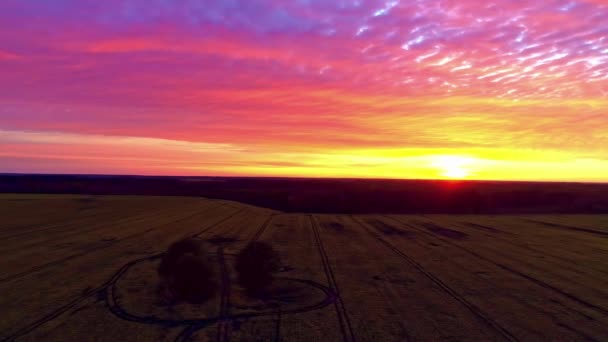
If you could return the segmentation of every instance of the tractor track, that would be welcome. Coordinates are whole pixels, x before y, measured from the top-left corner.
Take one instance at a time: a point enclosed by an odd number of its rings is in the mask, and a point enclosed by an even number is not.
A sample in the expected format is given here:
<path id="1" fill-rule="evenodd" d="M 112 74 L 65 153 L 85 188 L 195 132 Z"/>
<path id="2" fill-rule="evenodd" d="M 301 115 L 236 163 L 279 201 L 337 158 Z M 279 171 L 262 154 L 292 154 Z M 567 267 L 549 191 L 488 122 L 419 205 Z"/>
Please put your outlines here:
<path id="1" fill-rule="evenodd" d="M 356 340 L 352 328 L 349 317 L 340 294 L 338 286 L 326 252 L 321 239 L 318 229 L 318 225 L 313 215 L 308 215 L 316 242 L 323 264 L 324 271 L 328 281 L 329 286 L 336 292 L 337 299 L 334 303 L 335 309 L 337 314 L 341 332 L 343 336 L 343 340 L 347 342 Z"/>
<path id="2" fill-rule="evenodd" d="M 277 317 L 275 320 L 275 337 L 274 341 L 276 342 L 280 342 L 281 340 L 281 333 L 280 335 L 281 327 L 281 318 L 282 312 L 280 306 L 276 315 Z"/>
<path id="3" fill-rule="evenodd" d="M 226 326 L 225 319 L 228 315 L 230 310 L 230 289 L 231 285 L 230 276 L 225 259 L 223 248 L 223 246 L 219 246 L 218 253 L 221 273 L 222 283 L 222 287 L 220 305 L 220 321 L 217 326 L 217 331 L 216 338 L 217 342 L 226 341 L 229 339 L 228 327 Z"/>
<path id="4" fill-rule="evenodd" d="M 510 273 L 517 272 L 519 271 L 503 268 L 506 266 L 493 262 L 492 260 L 483 257 L 474 252 L 449 241 L 434 234 L 419 228 L 412 224 L 407 223 L 386 215 L 382 215 L 386 218 L 394 221 L 401 225 L 405 225 L 410 228 L 420 232 L 429 236 L 429 237 L 438 239 L 443 242 L 449 244 L 475 256 L 476 257 L 500 268 Z M 587 340 L 594 340 L 589 338 L 589 336 L 580 331 L 573 328 L 565 323 L 559 321 L 559 319 L 552 314 L 536 306 L 531 305 L 527 302 L 523 301 L 519 298 L 514 296 L 509 296 L 510 298 L 524 306 L 536 311 L 538 311 L 549 317 L 559 326 L 571 331 L 583 337 Z M 574 312 L 587 319 L 591 319 L 589 315 L 567 306 L 559 302 L 559 304 L 567 310 Z M 552 290 L 533 281 L 531 281 L 546 290 Z M 518 276 L 524 276 L 527 280 L 531 280 L 524 275 L 517 273 L 513 273 Z"/>
<path id="5" fill-rule="evenodd" d="M 220 317 L 228 317 L 231 309 L 230 296 L 231 287 L 230 282 L 230 275 L 227 268 L 223 252 L 221 248 L 220 258 L 221 262 L 222 282 L 223 286 L 220 310 Z M 230 327 L 227 320 L 223 319 L 219 323 L 216 338 L 217 342 L 226 342 L 230 341 Z M 249 242 L 255 242 L 260 238 L 269 225 L 273 218 L 278 214 L 272 212 L 269 216 L 259 228 Z"/>
<path id="6" fill-rule="evenodd" d="M 273 213 L 271 214 L 270 214 L 268 218 L 261 226 L 253 237 L 252 236 L 251 242 L 256 242 L 260 238 L 267 228 L 272 220 L 275 216 L 279 215 L 280 214 Z"/>
<path id="7" fill-rule="evenodd" d="M 92 252 L 105 249 L 113 246 L 123 241 L 132 239 L 155 230 L 157 230 L 164 226 L 171 224 L 175 224 L 182 221 L 190 219 L 203 213 L 199 211 L 173 221 L 160 224 L 146 230 L 137 232 L 126 236 L 118 240 L 108 241 L 108 243 L 100 246 L 90 248 L 86 251 L 72 254 L 57 260 L 51 261 L 38 266 L 36 266 L 26 271 L 20 272 L 0 279 L 0 284 L 24 277 L 39 271 L 76 258 L 88 255 Z M 212 208 L 217 208 L 221 206 L 221 204 Z M 204 209 L 210 209 L 209 207 Z"/>
<path id="8" fill-rule="evenodd" d="M 76 224 L 81 221 L 88 221 L 89 219 L 97 217 L 106 213 L 105 210 L 101 212 L 96 212 L 85 215 L 79 217 L 73 218 L 73 221 L 66 223 L 66 217 L 57 220 L 52 222 L 47 223 L 42 226 L 42 228 L 40 224 L 30 224 L 18 227 L 4 227 L 0 229 L 0 232 L 10 232 L 14 230 L 19 232 L 3 236 L 0 236 L 0 238 L 9 239 L 33 233 L 37 233 L 49 230 L 55 229 L 59 229 L 71 226 Z M 127 214 L 118 219 L 123 219 L 130 216 Z M 111 210 L 107 210 L 108 214 L 112 212 Z M 136 217 L 139 213 L 135 215 Z"/>
<path id="9" fill-rule="evenodd" d="M 375 232 L 371 230 L 357 218 L 351 214 L 350 216 L 353 221 L 357 223 L 374 238 L 409 264 L 415 268 L 429 279 L 445 292 L 464 306 L 489 327 L 506 339 L 510 341 L 517 341 L 517 339 L 507 330 L 495 321 L 485 314 L 476 306 L 468 301 L 445 283 L 430 272 L 412 258 L 384 239 Z"/>
<path id="10" fill-rule="evenodd" d="M 83 229 L 73 229 L 60 237 L 62 239 L 69 237 L 80 235 L 84 235 L 92 233 L 102 232 L 113 225 L 121 224 L 119 225 L 135 224 L 145 222 L 159 214 L 155 211 L 154 215 L 146 214 L 140 214 L 129 217 L 124 217 L 112 222 L 105 222 Z M 166 222 L 162 224 L 152 224 L 152 228 L 145 231 L 145 233 L 154 230 L 163 225 L 171 224 L 194 216 L 199 213 L 207 211 L 209 209 L 215 209 L 222 205 L 205 204 L 204 206 L 198 208 L 194 207 L 188 210 L 194 210 L 189 212 L 191 213 L 185 216 L 182 215 L 170 217 L 171 221 Z M 89 251 L 92 250 L 102 249 L 122 240 L 131 238 L 138 233 L 135 233 L 119 239 L 115 240 L 110 243 L 103 246 L 98 246 L 90 248 Z M 32 248 L 39 245 L 49 244 L 49 241 L 39 241 L 23 246 L 16 247 L 20 249 Z M 171 210 L 163 210 L 162 213 L 171 212 Z M 0 279 L 0 285 L 4 280 L 4 278 Z M 29 271 L 21 272 L 22 273 L 26 273 Z M 69 256 L 64 258 L 71 258 Z M 7 252 L 6 250 L 2 252 Z M 44 265 L 39 265 L 39 267 Z"/>
<path id="11" fill-rule="evenodd" d="M 175 341 L 187 341 L 199 330 L 217 323 L 228 322 L 239 319 L 244 319 L 273 316 L 278 314 L 283 315 L 292 315 L 321 309 L 335 302 L 337 296 L 333 290 L 325 286 L 312 281 L 286 277 L 277 277 L 277 279 L 282 279 L 302 283 L 317 288 L 325 294 L 325 298 L 321 301 L 312 305 L 288 310 L 270 310 L 266 312 L 218 315 L 217 317 L 213 317 L 196 319 L 165 319 L 152 316 L 141 317 L 130 313 L 120 305 L 120 301 L 117 295 L 117 284 L 120 279 L 131 267 L 141 262 L 151 262 L 162 257 L 164 253 L 160 253 L 149 257 L 137 259 L 123 266 L 110 280 L 101 290 L 105 291 L 106 303 L 109 310 L 116 316 L 124 320 L 144 324 L 157 325 L 170 328 L 186 326 L 175 339 Z M 220 256 L 219 252 L 216 256 Z"/>
<path id="12" fill-rule="evenodd" d="M 550 222 L 531 219 L 524 218 L 519 218 L 521 219 L 533 223 L 556 229 L 568 231 L 574 231 L 587 233 L 604 237 L 608 237 L 608 232 L 587 228 L 578 227 L 569 225 L 561 224 Z"/>
<path id="13" fill-rule="evenodd" d="M 66 304 L 60 307 L 39 319 L 18 330 L 14 333 L 2 339 L 1 341 L 12 341 L 29 333 L 35 329 L 53 320 L 85 300 L 95 295 L 107 293 L 108 288 L 115 284 L 122 274 L 126 273 L 126 270 L 138 262 L 154 259 L 162 257 L 163 253 L 158 253 L 148 257 L 135 260 L 125 264 L 106 282 L 97 288 L 91 289 L 78 296 Z M 197 234 L 194 235 L 197 236 L 211 229 L 235 216 L 245 209 L 241 209 L 216 222 L 205 228 Z M 224 204 L 221 204 L 216 207 L 222 206 Z"/>
<path id="14" fill-rule="evenodd" d="M 209 325 L 223 321 L 231 321 L 237 319 L 272 316 L 278 314 L 279 310 L 270 310 L 265 312 L 236 314 L 230 315 L 196 319 L 165 319 L 152 316 L 141 317 L 128 312 L 121 306 L 117 294 L 117 283 L 124 274 L 132 267 L 136 264 L 147 261 L 151 262 L 162 257 L 163 253 L 138 259 L 124 265 L 103 287 L 99 288 L 94 291 L 106 290 L 107 304 L 111 312 L 121 319 L 138 323 L 157 325 L 168 327 L 187 326 L 185 330 L 190 330 L 193 334 L 197 330 Z M 331 289 L 321 284 L 312 281 L 287 277 L 277 277 L 277 279 L 287 280 L 302 283 L 317 288 L 325 294 L 325 298 L 320 302 L 304 307 L 281 311 L 281 315 L 289 315 L 309 312 L 315 310 L 321 309 L 333 303 L 336 298 L 336 293 Z M 192 335 L 187 335 L 182 332 L 183 339 L 188 339 Z"/>
<path id="15" fill-rule="evenodd" d="M 530 275 L 503 264 L 496 262 L 489 258 L 483 256 L 478 253 L 468 249 L 468 248 L 461 246 L 449 240 L 423 230 L 413 225 L 410 225 L 397 219 L 393 219 L 401 224 L 405 224 L 419 231 L 430 235 L 450 245 L 458 248 L 480 259 L 490 263 L 500 268 L 525 279 L 534 283 L 539 286 L 552 291 L 558 294 L 582 305 L 588 308 L 596 311 L 604 315 L 608 315 L 608 310 L 604 308 L 586 301 L 561 289 L 547 283 Z"/>
<path id="16" fill-rule="evenodd" d="M 66 219 L 72 219 L 77 221 L 90 219 L 90 218 L 105 214 L 111 213 L 117 208 L 111 207 L 108 208 L 102 208 L 98 211 L 92 210 L 92 212 L 84 212 L 79 210 L 76 216 L 67 216 L 65 213 L 53 218 L 48 221 L 35 223 L 15 224 L 4 226 L 0 226 L 0 238 L 10 238 L 14 236 L 30 233 L 44 231 L 49 229 L 65 227 Z M 46 208 L 44 209 L 40 209 L 35 213 L 39 216 L 46 215 L 47 212 L 52 214 L 54 210 L 50 208 Z M 20 232 L 12 235 L 4 235 L 4 233 L 10 233 L 16 231 Z M 158 209 L 156 208 L 147 208 L 150 209 Z"/>
<path id="17" fill-rule="evenodd" d="M 301 283 L 316 288 L 325 294 L 324 299 L 317 303 L 303 307 L 286 310 L 281 309 L 264 312 L 235 314 L 226 313 L 222 316 L 198 319 L 173 320 L 160 318 L 152 316 L 140 317 L 130 313 L 121 306 L 117 293 L 117 283 L 127 272 L 130 268 L 141 262 L 151 262 L 163 257 L 164 251 L 145 257 L 130 261 L 119 268 L 110 279 L 98 287 L 88 290 L 55 310 L 6 337 L 2 338 L 0 341 L 13 341 L 30 333 L 36 329 L 77 307 L 84 301 L 95 296 L 103 298 L 106 307 L 112 314 L 121 319 L 136 323 L 157 325 L 169 328 L 186 327 L 176 336 L 175 341 L 187 341 L 199 330 L 217 323 L 225 324 L 237 320 L 272 316 L 279 317 L 275 329 L 280 329 L 280 317 L 287 315 L 293 315 L 322 309 L 341 300 L 336 289 L 308 280 L 286 277 L 277 277 L 277 278 Z M 227 221 L 246 210 L 242 208 L 205 228 L 191 237 L 197 237 Z M 253 238 L 259 238 L 269 224 L 272 217 L 280 214 L 272 214 Z M 235 257 L 235 254 L 219 253 L 215 256 L 224 256 Z M 226 263 L 224 257 L 222 263 Z M 280 338 L 277 334 L 276 339 Z"/>
<path id="18" fill-rule="evenodd" d="M 101 228 L 102 229 L 105 227 L 118 224 L 127 224 L 144 220 L 150 217 L 150 213 L 138 213 L 134 215 L 125 214 L 113 219 L 109 221 L 97 223 L 90 226 L 85 229 L 77 230 L 76 227 L 80 224 L 85 223 L 94 218 L 100 217 L 104 213 L 96 213 L 96 214 L 81 218 L 76 221 L 66 222 L 50 227 L 46 227 L 33 231 L 22 232 L 2 238 L 5 239 L 11 239 L 15 237 L 18 237 L 55 229 L 58 229 L 52 233 L 66 233 L 62 238 L 93 232 Z M 17 248 L 30 248 L 37 245 L 48 243 L 47 241 L 38 241 L 21 246 Z M 170 210 L 165 211 L 170 213 Z"/>
<path id="19" fill-rule="evenodd" d="M 148 208 L 144 210 L 140 210 L 135 213 L 122 213 L 117 217 L 113 218 L 109 221 L 97 223 L 83 230 L 79 230 L 75 231 L 74 227 L 93 218 L 100 217 L 113 212 L 110 208 L 103 211 L 90 214 L 83 217 L 76 218 L 75 220 L 70 222 L 60 221 L 55 222 L 39 229 L 31 230 L 14 234 L 10 236 L 0 237 L 3 238 L 10 238 L 56 229 L 56 232 L 67 233 L 61 237 L 67 237 L 97 231 L 101 228 L 102 229 L 106 226 L 129 223 L 140 221 L 150 217 L 150 211 L 156 214 L 160 213 L 164 214 L 173 212 L 176 208 L 183 209 L 183 206 L 174 206 L 170 207 L 156 207 Z M 206 201 L 202 206 L 204 209 L 216 203 L 215 201 Z M 196 203 L 188 206 L 189 209 L 201 209 L 201 204 Z M 45 241 L 19 247 L 21 248 L 33 246 L 43 243 Z"/>
<path id="20" fill-rule="evenodd" d="M 528 245 L 516 243 L 511 239 L 506 239 L 490 232 L 486 230 L 481 232 L 486 237 L 497 240 L 509 245 L 529 251 L 543 255 L 544 257 L 548 257 L 556 260 L 576 266 L 578 264 L 571 259 L 565 258 L 558 255 L 549 254 L 543 250 L 528 246 Z M 589 268 L 596 272 L 608 275 L 608 272 L 594 267 L 590 265 Z M 480 226 L 476 224 L 467 222 L 462 222 L 458 224 L 469 227 Z M 481 226 L 492 229 L 499 231 L 498 229 L 487 226 Z M 575 269 L 567 268 L 570 270 L 575 271 Z M 511 233 L 512 236 L 516 234 Z"/>

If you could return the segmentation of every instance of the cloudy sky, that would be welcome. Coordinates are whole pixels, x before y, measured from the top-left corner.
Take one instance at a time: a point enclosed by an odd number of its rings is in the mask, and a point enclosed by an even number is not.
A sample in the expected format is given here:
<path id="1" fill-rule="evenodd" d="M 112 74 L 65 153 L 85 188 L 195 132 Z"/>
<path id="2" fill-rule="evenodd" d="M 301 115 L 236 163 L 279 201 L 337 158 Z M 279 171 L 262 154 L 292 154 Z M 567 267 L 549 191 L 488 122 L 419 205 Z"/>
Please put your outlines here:
<path id="1" fill-rule="evenodd" d="M 205 1 L 143 0 L 4 0 L 0 2 L 0 172 L 127 174 L 430 178 L 608 181 L 608 0 L 399 0 L 381 1 L 349 0 L 209 0 Z"/>

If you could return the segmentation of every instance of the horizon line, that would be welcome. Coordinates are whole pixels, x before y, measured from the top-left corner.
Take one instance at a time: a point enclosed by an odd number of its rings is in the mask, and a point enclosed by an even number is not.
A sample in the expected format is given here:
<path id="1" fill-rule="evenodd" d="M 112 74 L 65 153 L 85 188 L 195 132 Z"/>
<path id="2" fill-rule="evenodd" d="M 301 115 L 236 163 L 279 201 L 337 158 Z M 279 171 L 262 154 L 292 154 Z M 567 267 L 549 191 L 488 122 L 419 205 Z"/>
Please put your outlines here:
<path id="1" fill-rule="evenodd" d="M 0 172 L 0 176 L 79 176 L 102 177 L 123 177 L 154 178 L 224 178 L 241 179 L 245 178 L 250 179 L 273 179 L 314 180 L 361 180 L 380 181 L 384 180 L 395 181 L 416 181 L 460 183 L 465 182 L 485 182 L 508 183 L 544 183 L 567 184 L 603 184 L 608 185 L 608 181 L 595 181 L 591 180 L 587 181 L 561 180 L 509 180 L 487 179 L 457 179 L 423 178 L 409 178 L 353 177 L 338 177 L 292 176 L 249 176 L 227 175 L 149 175 L 137 174 L 83 173 L 28 173 Z"/>

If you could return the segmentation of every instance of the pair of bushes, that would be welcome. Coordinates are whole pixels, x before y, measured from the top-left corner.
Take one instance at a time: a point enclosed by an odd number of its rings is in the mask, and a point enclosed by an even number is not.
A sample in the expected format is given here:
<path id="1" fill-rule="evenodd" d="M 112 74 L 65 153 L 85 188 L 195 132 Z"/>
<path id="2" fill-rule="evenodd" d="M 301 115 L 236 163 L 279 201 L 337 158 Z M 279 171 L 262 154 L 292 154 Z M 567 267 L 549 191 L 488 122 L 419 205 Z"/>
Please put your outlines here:
<path id="1" fill-rule="evenodd" d="M 171 245 L 163 257 L 158 269 L 158 273 L 161 279 L 161 289 L 166 297 L 172 301 L 184 301 L 192 303 L 200 303 L 212 297 L 218 291 L 218 281 L 212 264 L 204 247 L 202 240 L 191 238 L 186 238 Z M 280 264 L 280 258 L 277 252 L 269 245 L 263 242 L 252 242 L 237 255 L 235 267 L 238 274 L 238 282 L 250 296 L 257 296 L 262 295 L 271 283 L 273 278 L 273 274 L 279 270 Z"/>

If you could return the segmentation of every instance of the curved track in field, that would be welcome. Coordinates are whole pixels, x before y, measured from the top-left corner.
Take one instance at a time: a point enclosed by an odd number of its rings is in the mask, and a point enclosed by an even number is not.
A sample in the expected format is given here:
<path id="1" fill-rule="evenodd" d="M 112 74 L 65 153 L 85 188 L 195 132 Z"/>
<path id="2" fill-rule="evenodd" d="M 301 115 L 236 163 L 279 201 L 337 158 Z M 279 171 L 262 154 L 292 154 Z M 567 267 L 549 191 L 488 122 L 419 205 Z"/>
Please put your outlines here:
<path id="1" fill-rule="evenodd" d="M 125 268 L 131 267 L 136 263 L 151 258 L 160 258 L 165 253 L 157 253 L 146 258 L 134 260 L 122 266 L 122 268 L 109 280 L 98 287 L 91 289 L 89 289 L 80 295 L 46 315 L 18 330 L 13 334 L 3 338 L 2 341 L 13 341 L 31 332 L 37 328 L 53 320 L 76 306 L 85 300 L 91 297 L 104 295 L 111 284 L 114 278 L 119 273 Z M 196 237 L 207 231 L 216 227 L 232 218 L 245 210 L 244 208 L 236 211 L 203 229 L 197 233 L 192 236 Z"/>
<path id="2" fill-rule="evenodd" d="M 122 277 L 127 273 L 129 269 L 139 263 L 153 261 L 162 257 L 162 254 L 158 254 L 149 257 L 138 259 L 123 266 L 110 280 L 105 291 L 105 299 L 108 309 L 116 316 L 124 320 L 142 324 L 158 325 L 169 328 L 178 327 L 186 327 L 177 337 L 175 341 L 183 341 L 187 340 L 195 333 L 199 330 L 216 323 L 228 322 L 239 319 L 269 316 L 298 314 L 320 309 L 332 304 L 336 298 L 336 294 L 330 289 L 325 286 L 312 281 L 286 277 L 277 277 L 277 279 L 281 279 L 293 282 L 298 282 L 308 286 L 314 287 L 324 293 L 325 298 L 320 302 L 310 305 L 287 310 L 278 309 L 255 313 L 248 313 L 232 314 L 225 312 L 221 312 L 216 316 L 193 319 L 168 319 L 152 316 L 139 316 L 130 312 L 122 306 L 117 295 L 117 284 Z M 220 253 L 217 254 L 220 264 L 225 263 L 225 258 L 220 257 L 223 255 L 220 246 Z M 217 337 L 220 338 L 225 338 L 224 334 Z"/>
<path id="3" fill-rule="evenodd" d="M 230 339 L 228 324 L 235 320 L 268 316 L 279 317 L 276 326 L 280 327 L 280 316 L 298 314 L 321 309 L 334 303 L 338 297 L 334 290 L 324 285 L 308 280 L 285 277 L 275 277 L 279 279 L 299 283 L 306 286 L 315 288 L 323 293 L 323 300 L 313 304 L 291 309 L 275 308 L 267 311 L 231 314 L 229 309 L 230 303 L 230 276 L 226 261 L 226 257 L 235 257 L 234 254 L 224 253 L 224 247 L 223 243 L 218 248 L 218 253 L 213 254 L 218 260 L 222 275 L 222 284 L 223 288 L 220 312 L 217 316 L 192 319 L 167 319 L 151 316 L 139 316 L 130 312 L 122 306 L 117 294 L 118 284 L 122 277 L 133 267 L 143 262 L 152 262 L 161 258 L 165 253 L 159 253 L 134 260 L 125 264 L 107 281 L 98 287 L 87 291 L 45 316 L 3 339 L 3 341 L 13 341 L 28 334 L 37 328 L 57 318 L 75 308 L 84 301 L 95 296 L 104 301 L 109 311 L 118 318 L 135 323 L 155 325 L 170 328 L 184 327 L 174 341 L 187 341 L 198 331 L 214 324 L 218 325 L 218 341 L 226 341 Z M 192 235 L 192 237 L 197 237 L 239 214 L 246 209 L 242 209 L 237 211 Z M 259 239 L 269 225 L 272 219 L 277 214 L 272 214 L 261 226 L 250 241 L 255 241 Z"/>

